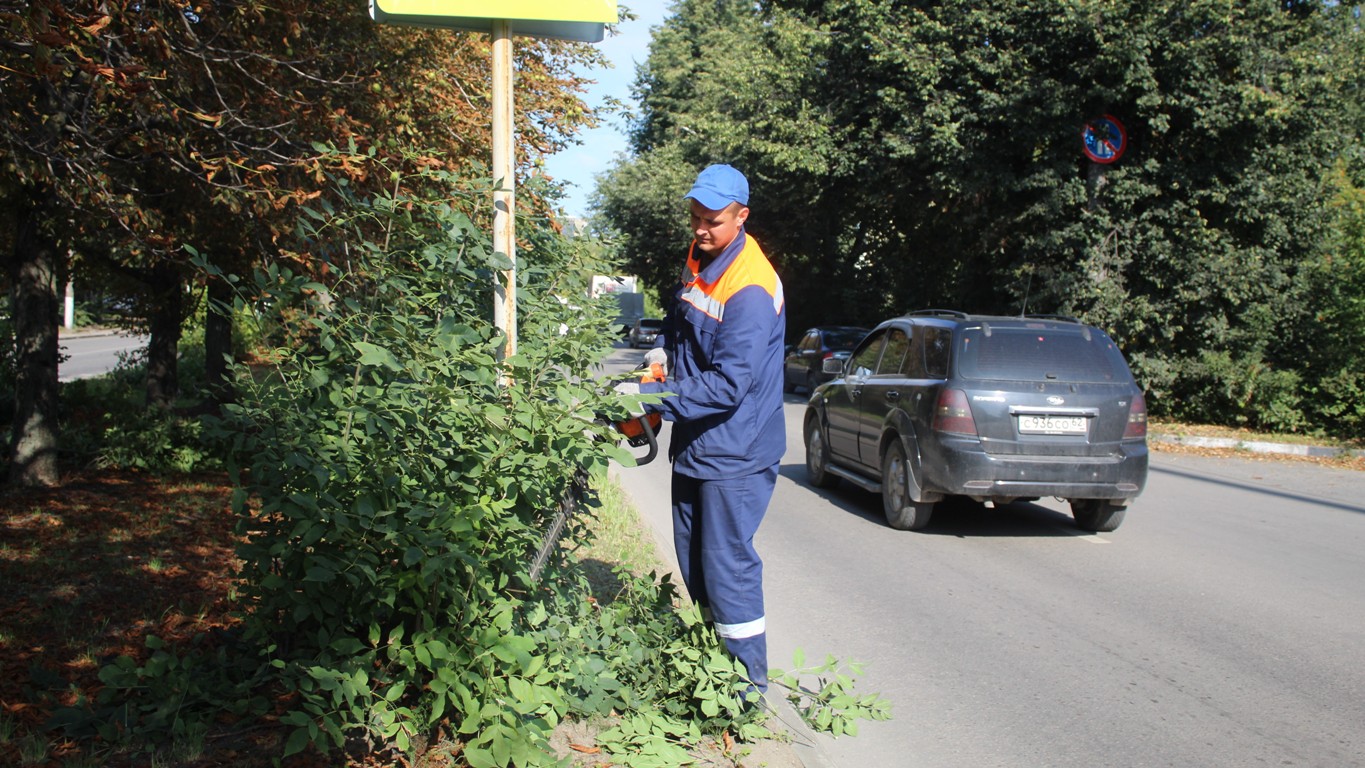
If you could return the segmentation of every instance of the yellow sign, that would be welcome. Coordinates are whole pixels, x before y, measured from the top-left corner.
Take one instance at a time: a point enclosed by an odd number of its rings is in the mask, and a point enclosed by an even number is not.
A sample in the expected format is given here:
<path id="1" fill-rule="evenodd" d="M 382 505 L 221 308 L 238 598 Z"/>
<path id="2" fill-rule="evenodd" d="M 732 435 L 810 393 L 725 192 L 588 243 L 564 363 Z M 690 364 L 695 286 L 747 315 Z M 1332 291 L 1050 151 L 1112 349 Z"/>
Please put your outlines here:
<path id="1" fill-rule="evenodd" d="M 600 42 L 604 36 L 604 25 L 617 23 L 617 0 L 369 0 L 370 15 L 376 22 L 490 32 L 494 20 L 509 20 L 513 34 L 592 42 Z"/>

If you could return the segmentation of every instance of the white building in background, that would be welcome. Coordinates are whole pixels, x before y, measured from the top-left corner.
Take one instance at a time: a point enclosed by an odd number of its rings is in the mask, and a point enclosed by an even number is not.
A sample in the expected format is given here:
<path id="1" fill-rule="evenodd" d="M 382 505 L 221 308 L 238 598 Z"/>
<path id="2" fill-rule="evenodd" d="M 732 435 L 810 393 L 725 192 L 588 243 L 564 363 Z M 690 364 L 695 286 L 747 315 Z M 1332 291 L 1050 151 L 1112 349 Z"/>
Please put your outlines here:
<path id="1" fill-rule="evenodd" d="M 563 234 L 568 237 L 576 237 L 585 233 L 587 229 L 587 219 L 580 217 L 566 217 L 561 220 L 561 225 Z"/>
<path id="2" fill-rule="evenodd" d="M 608 276 L 596 275 L 592 277 L 591 292 L 591 298 L 597 298 L 607 294 L 634 293 L 638 292 L 637 286 L 638 282 L 636 277 L 627 275 L 621 276 Z"/>

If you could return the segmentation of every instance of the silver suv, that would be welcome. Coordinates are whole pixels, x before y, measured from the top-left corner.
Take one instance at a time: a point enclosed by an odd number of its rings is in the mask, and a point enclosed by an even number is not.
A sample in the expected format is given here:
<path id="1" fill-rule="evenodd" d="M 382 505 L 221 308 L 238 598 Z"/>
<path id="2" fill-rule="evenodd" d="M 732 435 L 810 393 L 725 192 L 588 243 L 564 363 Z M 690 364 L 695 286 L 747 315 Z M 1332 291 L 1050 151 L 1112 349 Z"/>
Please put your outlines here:
<path id="1" fill-rule="evenodd" d="M 1102 330 L 1059 316 L 981 316 L 946 310 L 923 310 L 880 323 L 845 361 L 831 363 L 837 378 L 813 391 L 804 419 L 806 464 L 811 484 L 825 488 L 842 479 L 881 495 L 888 525 L 914 531 L 928 524 L 936 503 L 953 494 L 996 505 L 1051 496 L 1068 501 L 1078 528 L 1089 531 L 1113 531 L 1122 523 L 1129 502 L 1144 490 L 1148 467 L 1145 400 L 1116 344 Z"/>

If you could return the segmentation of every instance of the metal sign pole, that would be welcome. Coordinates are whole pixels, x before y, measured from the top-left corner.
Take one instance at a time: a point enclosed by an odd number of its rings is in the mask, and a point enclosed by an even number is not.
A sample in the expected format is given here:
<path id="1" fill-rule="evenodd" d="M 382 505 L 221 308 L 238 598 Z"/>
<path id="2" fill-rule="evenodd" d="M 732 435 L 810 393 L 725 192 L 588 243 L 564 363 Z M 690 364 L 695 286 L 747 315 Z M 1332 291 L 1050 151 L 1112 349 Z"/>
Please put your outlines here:
<path id="1" fill-rule="evenodd" d="M 516 298 L 515 191 L 513 133 L 514 107 L 513 89 L 514 83 L 511 21 L 507 20 L 492 20 L 492 174 L 494 181 L 493 247 L 495 252 L 504 253 L 511 264 L 494 289 L 494 323 L 506 336 L 504 360 L 515 354 L 517 341 Z"/>

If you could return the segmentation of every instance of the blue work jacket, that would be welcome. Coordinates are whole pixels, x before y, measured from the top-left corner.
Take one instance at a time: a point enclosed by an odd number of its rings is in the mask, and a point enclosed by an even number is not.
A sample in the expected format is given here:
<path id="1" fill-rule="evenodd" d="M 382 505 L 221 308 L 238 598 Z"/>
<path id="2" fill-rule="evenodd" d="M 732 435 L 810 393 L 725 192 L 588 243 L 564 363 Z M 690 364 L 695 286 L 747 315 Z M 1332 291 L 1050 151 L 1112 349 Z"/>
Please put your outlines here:
<path id="1" fill-rule="evenodd" d="M 780 461 L 786 445 L 783 405 L 783 364 L 786 315 L 781 281 L 756 241 L 741 229 L 733 242 L 702 270 L 694 241 L 659 342 L 672 354 L 667 382 L 641 385 L 641 391 L 670 393 L 660 402 L 648 407 L 674 423 L 669 453 L 675 472 L 701 479 L 723 479 L 744 476 L 768 469 Z"/>

